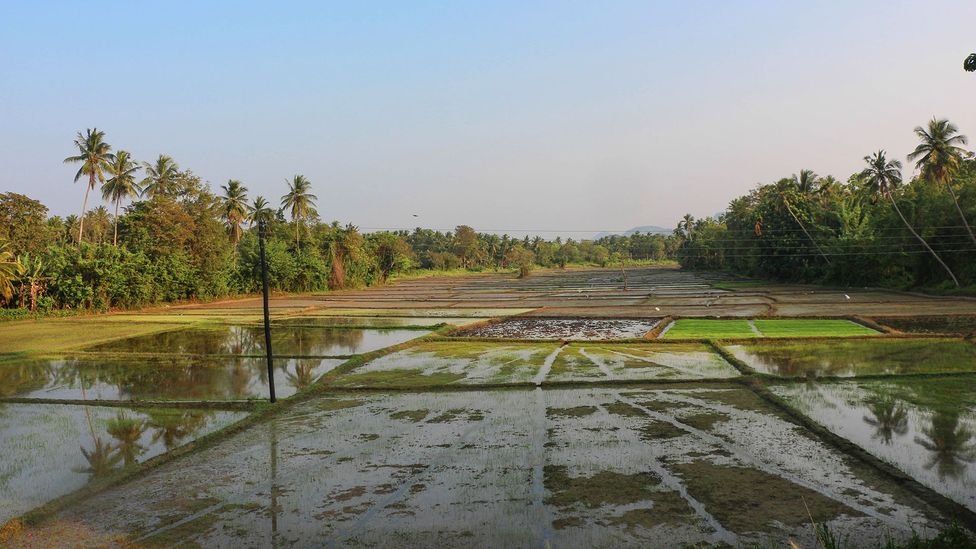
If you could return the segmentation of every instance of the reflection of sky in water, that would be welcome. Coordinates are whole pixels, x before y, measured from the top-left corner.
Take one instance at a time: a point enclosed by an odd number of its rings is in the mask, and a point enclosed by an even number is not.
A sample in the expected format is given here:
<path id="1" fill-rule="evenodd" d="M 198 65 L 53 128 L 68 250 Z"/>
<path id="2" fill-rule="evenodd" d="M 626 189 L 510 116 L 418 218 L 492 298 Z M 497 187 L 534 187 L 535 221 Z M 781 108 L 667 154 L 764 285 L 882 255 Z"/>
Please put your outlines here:
<path id="1" fill-rule="evenodd" d="M 188 442 L 243 417 L 243 412 L 191 410 L 160 410 L 37 404 L 0 404 L 0 438 L 3 442 L 0 464 L 0 523 L 57 497 L 81 488 L 91 478 L 122 467 L 128 462 L 141 462 Z"/>
<path id="2" fill-rule="evenodd" d="M 890 388 L 883 383 L 849 383 L 778 386 L 772 389 L 775 393 L 786 398 L 801 411 L 837 434 L 854 442 L 874 455 L 894 465 L 925 485 L 976 511 L 976 410 L 962 406 L 959 413 L 934 411 L 888 395 Z M 932 390 L 922 380 L 916 384 L 916 391 Z"/>
<path id="3" fill-rule="evenodd" d="M 33 360 L 7 365 L 0 370 L 0 382 L 3 395 L 47 399 L 100 400 L 229 400 L 268 397 L 267 363 L 263 358 L 218 358 L 124 359 L 95 357 L 82 359 Z M 277 397 L 288 397 L 311 384 L 321 375 L 342 363 L 342 359 L 301 358 L 275 360 L 275 383 Z"/>

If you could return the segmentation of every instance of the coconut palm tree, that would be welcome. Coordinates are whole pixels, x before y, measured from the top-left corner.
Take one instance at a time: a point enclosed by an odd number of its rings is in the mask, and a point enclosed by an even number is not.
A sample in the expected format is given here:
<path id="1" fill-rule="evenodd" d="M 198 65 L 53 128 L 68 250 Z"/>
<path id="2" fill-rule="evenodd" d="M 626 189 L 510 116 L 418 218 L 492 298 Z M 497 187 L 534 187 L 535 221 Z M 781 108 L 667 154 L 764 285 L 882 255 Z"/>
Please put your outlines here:
<path id="1" fill-rule="evenodd" d="M 944 269 L 952 279 L 957 288 L 961 285 L 952 271 L 935 251 L 929 245 L 922 236 L 918 234 L 904 216 L 897 204 L 892 193 L 902 182 L 901 170 L 902 166 L 899 160 L 887 161 L 885 150 L 880 150 L 872 155 L 863 157 L 868 166 L 859 175 L 873 194 L 882 196 L 890 201 L 896 212 L 907 228 Z"/>
<path id="2" fill-rule="evenodd" d="M 270 207 L 266 199 L 261 196 L 257 196 L 249 208 L 250 210 L 250 220 L 252 225 L 262 221 L 269 223 L 273 220 L 275 213 Z"/>
<path id="3" fill-rule="evenodd" d="M 972 240 L 976 244 L 976 238 L 960 206 L 951 182 L 952 177 L 959 168 L 963 158 L 967 151 L 959 146 L 967 143 L 967 137 L 958 133 L 958 128 L 946 119 L 933 119 L 928 122 L 927 128 L 916 127 L 914 131 L 921 141 L 914 151 L 908 155 L 908 159 L 916 161 L 915 167 L 921 170 L 922 177 L 934 182 L 943 184 L 949 192 L 964 226 Z"/>
<path id="4" fill-rule="evenodd" d="M 118 214 L 121 201 L 125 199 L 132 199 L 138 196 L 141 191 L 135 179 L 135 173 L 142 167 L 132 160 L 130 153 L 124 150 L 118 150 L 108 170 L 110 177 L 101 187 L 103 199 L 115 204 L 114 217 L 113 246 L 117 246 L 118 224 Z"/>
<path id="5" fill-rule="evenodd" d="M 105 182 L 105 174 L 110 168 L 110 163 L 114 160 L 114 156 L 111 152 L 111 146 L 104 141 L 105 136 L 103 132 L 94 128 L 86 130 L 85 134 L 78 132 L 74 143 L 78 150 L 79 154 L 65 158 L 63 163 L 81 163 L 81 166 L 75 176 L 74 181 L 76 182 L 84 176 L 88 177 L 81 213 L 78 236 L 78 243 L 81 243 L 88 197 L 90 191 L 95 188 L 96 181 Z"/>
<path id="6" fill-rule="evenodd" d="M 678 231 L 682 233 L 687 239 L 691 240 L 693 236 L 694 227 L 694 223 L 695 219 L 690 213 L 686 213 L 679 222 L 677 226 Z"/>
<path id="7" fill-rule="evenodd" d="M 295 225 L 296 241 L 296 246 L 300 246 L 300 229 L 306 221 L 316 214 L 314 207 L 317 197 L 309 192 L 311 187 L 311 182 L 301 175 L 295 175 L 291 182 L 285 181 L 289 188 L 289 192 L 282 197 L 281 204 L 283 208 L 290 210 L 291 217 Z"/>
<path id="8" fill-rule="evenodd" d="M 236 180 L 229 180 L 227 185 L 220 187 L 224 191 L 223 202 L 223 215 L 224 219 L 227 224 L 236 245 L 240 240 L 242 233 L 242 225 L 247 221 L 249 213 L 249 208 L 247 202 L 247 188 L 242 185 L 240 181 Z"/>
<path id="9" fill-rule="evenodd" d="M 154 164 L 144 162 L 143 166 L 146 176 L 140 183 L 144 194 L 151 198 L 161 195 L 165 195 L 173 193 L 179 171 L 179 165 L 169 156 L 160 154 Z"/>
<path id="10" fill-rule="evenodd" d="M 25 271 L 24 267 L 18 259 L 14 257 L 13 253 L 8 250 L 6 243 L 0 243 L 0 303 L 5 303 L 11 300 L 14 293 L 14 289 L 13 285 L 20 280 Z"/>
<path id="11" fill-rule="evenodd" d="M 817 191 L 820 179 L 816 173 L 811 170 L 803 169 L 797 174 L 792 174 L 791 181 L 796 190 L 803 194 L 812 194 Z"/>

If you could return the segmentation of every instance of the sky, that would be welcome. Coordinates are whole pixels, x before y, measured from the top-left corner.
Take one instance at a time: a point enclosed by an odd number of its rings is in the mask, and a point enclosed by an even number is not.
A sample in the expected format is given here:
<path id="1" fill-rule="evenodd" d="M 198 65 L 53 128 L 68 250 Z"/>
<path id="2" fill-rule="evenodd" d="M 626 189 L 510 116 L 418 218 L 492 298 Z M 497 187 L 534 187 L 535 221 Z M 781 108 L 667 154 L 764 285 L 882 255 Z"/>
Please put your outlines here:
<path id="1" fill-rule="evenodd" d="M 85 186 L 72 181 L 77 167 L 63 164 L 77 132 L 97 126 L 112 146 L 147 161 L 164 152 L 218 188 L 230 179 L 240 179 L 251 192 L 278 203 L 288 177 L 301 173 L 311 180 L 320 217 L 365 228 L 470 225 L 482 231 L 578 236 L 653 224 L 672 228 L 682 215 L 711 216 L 751 188 L 806 169 L 844 179 L 863 165 L 862 157 L 882 147 L 902 160 L 916 144 L 912 129 L 934 117 L 949 118 L 976 141 L 976 74 L 962 71 L 963 58 L 976 50 L 976 4 L 973 0 L 887 1 L 556 1 L 176 2 L 61 2 L 0 0 L 0 192 L 15 191 L 43 201 L 54 216 L 79 212 Z"/>

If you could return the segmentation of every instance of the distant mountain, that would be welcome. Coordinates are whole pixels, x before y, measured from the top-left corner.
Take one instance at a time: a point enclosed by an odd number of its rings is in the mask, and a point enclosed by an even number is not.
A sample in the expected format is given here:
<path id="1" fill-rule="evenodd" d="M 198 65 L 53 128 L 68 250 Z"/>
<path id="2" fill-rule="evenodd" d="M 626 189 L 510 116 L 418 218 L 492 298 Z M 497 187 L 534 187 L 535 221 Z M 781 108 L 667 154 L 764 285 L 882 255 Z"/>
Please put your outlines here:
<path id="1" fill-rule="evenodd" d="M 646 233 L 667 235 L 672 233 L 672 229 L 669 229 L 653 225 L 649 225 L 645 226 L 641 226 L 632 228 L 621 233 L 601 232 L 596 234 L 593 238 L 595 240 L 608 236 L 621 234 L 625 236 L 629 236 L 637 233 L 648 234 Z"/>

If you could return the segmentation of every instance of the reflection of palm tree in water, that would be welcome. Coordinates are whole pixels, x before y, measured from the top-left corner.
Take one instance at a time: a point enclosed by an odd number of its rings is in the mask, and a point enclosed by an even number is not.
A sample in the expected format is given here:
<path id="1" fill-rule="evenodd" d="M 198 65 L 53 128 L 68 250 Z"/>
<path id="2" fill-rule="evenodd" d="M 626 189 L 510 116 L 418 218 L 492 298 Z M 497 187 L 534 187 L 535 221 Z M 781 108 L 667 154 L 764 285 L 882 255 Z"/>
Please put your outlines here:
<path id="1" fill-rule="evenodd" d="M 141 420 L 128 417 L 124 412 L 120 412 L 114 419 L 110 420 L 107 429 L 108 433 L 118 442 L 117 447 L 117 456 L 121 457 L 125 466 L 131 465 L 135 463 L 140 455 L 146 451 L 146 447 L 139 444 L 139 441 L 146 428 L 146 423 Z"/>
<path id="2" fill-rule="evenodd" d="M 320 363 L 320 359 L 296 359 L 293 373 L 286 370 L 286 379 L 295 389 L 299 391 L 311 385 L 314 380 L 314 368 Z"/>
<path id="3" fill-rule="evenodd" d="M 907 411 L 903 405 L 891 397 L 883 397 L 872 402 L 867 406 L 874 417 L 864 416 L 863 420 L 876 429 L 873 438 L 879 438 L 886 444 L 891 444 L 892 434 L 903 435 L 908 431 L 907 420 Z"/>
<path id="4" fill-rule="evenodd" d="M 930 427 L 923 430 L 924 437 L 919 436 L 915 438 L 916 443 L 932 453 L 929 463 L 925 465 L 926 469 L 937 468 L 940 479 L 948 478 L 956 478 L 967 468 L 967 464 L 976 462 L 976 446 L 970 442 L 975 434 L 965 427 L 959 424 L 959 412 L 954 410 L 949 412 L 936 412 L 932 417 Z"/>
<path id="5" fill-rule="evenodd" d="M 193 434 L 205 424 L 210 413 L 202 411 L 155 410 L 146 412 L 150 417 L 147 425 L 155 431 L 152 438 L 153 443 L 162 441 L 167 452 L 180 445 L 183 439 Z"/>
<path id="6" fill-rule="evenodd" d="M 93 477 L 99 477 L 111 471 L 120 461 L 121 457 L 115 453 L 111 443 L 103 441 L 100 437 L 96 437 L 89 406 L 83 406 L 90 435 L 94 446 L 90 451 L 83 446 L 79 447 L 87 463 L 87 467 L 72 469 L 76 472 L 89 474 Z M 82 375 L 81 384 L 83 400 L 87 400 L 86 381 Z"/>

